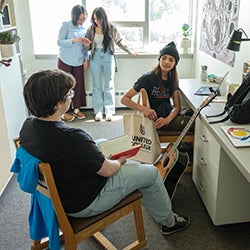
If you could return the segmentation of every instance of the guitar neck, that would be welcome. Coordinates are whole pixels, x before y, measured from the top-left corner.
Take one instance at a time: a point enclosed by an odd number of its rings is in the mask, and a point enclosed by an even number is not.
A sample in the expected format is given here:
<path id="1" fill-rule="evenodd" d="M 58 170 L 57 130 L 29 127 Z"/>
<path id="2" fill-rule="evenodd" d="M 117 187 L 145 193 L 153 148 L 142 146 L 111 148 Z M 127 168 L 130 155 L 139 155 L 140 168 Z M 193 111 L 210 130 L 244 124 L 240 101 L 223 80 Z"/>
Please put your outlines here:
<path id="1" fill-rule="evenodd" d="M 199 107 L 193 114 L 189 120 L 185 127 L 182 131 L 180 135 L 176 141 L 175 142 L 169 153 L 169 157 L 170 156 L 175 152 L 179 145 L 182 141 L 188 131 L 196 118 L 200 112 L 201 111 L 201 107 Z"/>
<path id="2" fill-rule="evenodd" d="M 212 87 L 211 90 L 210 88 L 211 93 L 202 103 L 194 112 L 190 119 L 189 120 L 185 127 L 182 131 L 180 135 L 176 141 L 171 148 L 167 155 L 169 158 L 175 153 L 179 145 L 190 128 L 192 124 L 198 115 L 204 107 L 205 107 L 216 97 L 217 93 L 213 91 Z"/>

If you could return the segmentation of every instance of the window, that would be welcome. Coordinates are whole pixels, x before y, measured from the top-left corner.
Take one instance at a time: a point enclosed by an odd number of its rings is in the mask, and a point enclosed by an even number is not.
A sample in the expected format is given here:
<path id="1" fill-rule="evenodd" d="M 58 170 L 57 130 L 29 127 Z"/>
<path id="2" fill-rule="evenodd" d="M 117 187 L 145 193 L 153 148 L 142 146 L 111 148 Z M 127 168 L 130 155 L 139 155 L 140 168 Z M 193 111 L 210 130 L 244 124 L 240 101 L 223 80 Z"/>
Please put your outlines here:
<path id="1" fill-rule="evenodd" d="M 63 21 L 71 20 L 71 10 L 74 5 L 78 4 L 82 4 L 81 0 L 36 0 L 29 0 L 30 13 L 31 17 L 32 33 L 33 38 L 34 54 L 39 55 L 44 55 L 57 54 L 58 52 L 57 39 L 60 27 Z"/>
<path id="2" fill-rule="evenodd" d="M 72 1 L 64 0 L 42 0 L 30 0 L 31 19 L 35 54 L 57 54 L 58 48 L 56 43 L 58 33 L 62 22 L 70 19 L 70 14 L 72 7 L 76 4 L 84 4 L 88 11 L 88 20 L 84 25 L 87 27 L 90 23 L 90 19 L 93 9 L 98 6 L 104 7 L 107 12 L 109 20 L 117 26 L 127 45 L 135 50 L 142 51 L 158 51 L 168 42 L 172 40 L 178 43 L 181 38 L 181 27 L 183 23 L 192 23 L 191 16 L 192 4 L 192 0 L 116 0 L 76 0 Z"/>

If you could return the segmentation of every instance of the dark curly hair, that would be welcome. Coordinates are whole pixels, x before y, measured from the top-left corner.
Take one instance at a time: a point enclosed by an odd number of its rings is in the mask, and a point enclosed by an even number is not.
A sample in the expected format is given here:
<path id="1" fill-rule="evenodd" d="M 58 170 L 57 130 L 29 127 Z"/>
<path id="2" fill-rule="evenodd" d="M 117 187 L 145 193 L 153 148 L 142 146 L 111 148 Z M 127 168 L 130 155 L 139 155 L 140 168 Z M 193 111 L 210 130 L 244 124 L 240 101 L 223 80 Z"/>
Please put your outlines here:
<path id="1" fill-rule="evenodd" d="M 52 115 L 56 112 L 55 107 L 59 102 L 65 102 L 66 98 L 66 95 L 73 86 L 75 86 L 75 79 L 72 75 L 60 70 L 54 69 L 56 70 L 44 70 L 33 74 L 28 80 L 24 87 L 23 93 L 26 105 L 28 109 L 31 114 L 37 117 L 47 117 Z"/>

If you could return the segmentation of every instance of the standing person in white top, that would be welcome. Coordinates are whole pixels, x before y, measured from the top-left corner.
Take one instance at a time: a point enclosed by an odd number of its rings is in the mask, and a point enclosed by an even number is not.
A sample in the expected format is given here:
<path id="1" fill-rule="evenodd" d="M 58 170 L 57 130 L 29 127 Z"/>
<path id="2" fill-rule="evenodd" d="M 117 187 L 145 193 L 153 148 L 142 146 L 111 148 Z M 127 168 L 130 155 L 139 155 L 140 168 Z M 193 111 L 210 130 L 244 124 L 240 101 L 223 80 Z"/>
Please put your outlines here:
<path id="1" fill-rule="evenodd" d="M 107 15 L 105 11 L 102 7 L 98 7 L 94 9 L 92 14 L 91 19 L 92 24 L 87 31 L 86 37 L 92 41 L 92 43 L 89 48 L 91 51 L 90 63 L 90 67 L 92 75 L 92 83 L 93 97 L 92 99 L 95 116 L 95 121 L 99 121 L 103 118 L 103 114 L 107 115 L 106 116 L 106 121 L 111 121 L 115 112 L 115 93 L 114 84 L 115 66 L 116 68 L 114 53 L 115 55 L 114 43 L 118 45 L 121 49 L 128 53 L 132 55 L 137 55 L 139 54 L 128 49 L 128 47 L 122 44 L 122 40 L 118 30 L 113 24 L 108 21 Z M 104 84 L 102 84 L 102 75 L 104 79 Z"/>
<path id="2" fill-rule="evenodd" d="M 59 49 L 58 68 L 66 72 L 71 73 L 75 77 L 76 81 L 76 85 L 74 89 L 75 93 L 70 108 L 73 112 L 73 116 L 71 113 L 67 113 L 63 114 L 62 119 L 68 122 L 73 121 L 76 116 L 79 119 L 85 119 L 85 114 L 80 111 L 80 107 L 86 106 L 86 95 L 84 79 L 84 72 L 88 67 L 89 63 L 88 62 L 89 58 L 88 53 L 84 45 L 88 45 L 92 42 L 85 37 L 86 29 L 82 26 L 87 17 L 87 11 L 83 5 L 77 5 L 72 8 L 71 15 L 71 20 L 67 22 L 63 22 L 59 32 L 57 43 L 60 48 Z"/>

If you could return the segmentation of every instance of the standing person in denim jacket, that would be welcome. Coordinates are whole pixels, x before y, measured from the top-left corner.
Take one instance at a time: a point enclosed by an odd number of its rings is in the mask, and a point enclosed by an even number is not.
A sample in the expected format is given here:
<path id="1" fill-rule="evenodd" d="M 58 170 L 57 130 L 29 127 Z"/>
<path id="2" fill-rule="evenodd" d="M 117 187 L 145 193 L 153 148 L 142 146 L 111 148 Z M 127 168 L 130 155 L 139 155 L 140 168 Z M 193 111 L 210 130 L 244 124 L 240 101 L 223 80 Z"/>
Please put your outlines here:
<path id="1" fill-rule="evenodd" d="M 115 95 L 114 84 L 115 64 L 115 60 L 114 56 L 115 52 L 114 48 L 114 44 L 116 44 L 123 50 L 128 53 L 132 55 L 138 55 L 138 53 L 130 51 L 127 46 L 123 45 L 119 32 L 115 26 L 108 21 L 107 15 L 105 11 L 102 7 L 98 7 L 94 9 L 92 14 L 91 19 L 92 24 L 87 31 L 86 36 L 88 38 L 92 41 L 91 47 L 88 49 L 91 49 L 90 67 L 92 75 L 93 103 L 93 107 L 95 115 L 95 121 L 100 121 L 105 113 L 106 117 L 106 121 L 111 121 L 113 116 L 115 113 Z M 104 85 L 102 88 L 102 72 L 104 79 Z"/>
<path id="2" fill-rule="evenodd" d="M 62 116 L 62 119 L 69 122 L 74 120 L 75 116 L 79 119 L 84 119 L 85 115 L 79 110 L 81 106 L 86 106 L 86 95 L 84 79 L 84 72 L 88 67 L 88 62 L 89 58 L 88 53 L 84 45 L 88 45 L 92 42 L 85 37 L 86 29 L 82 26 L 85 21 L 87 17 L 87 11 L 84 6 L 77 5 L 72 8 L 71 15 L 71 21 L 63 22 L 59 32 L 57 43 L 60 48 L 59 49 L 58 68 L 72 74 L 76 80 L 76 85 L 74 89 L 75 95 L 72 100 L 71 109 L 73 109 L 73 115 L 66 113 Z"/>

